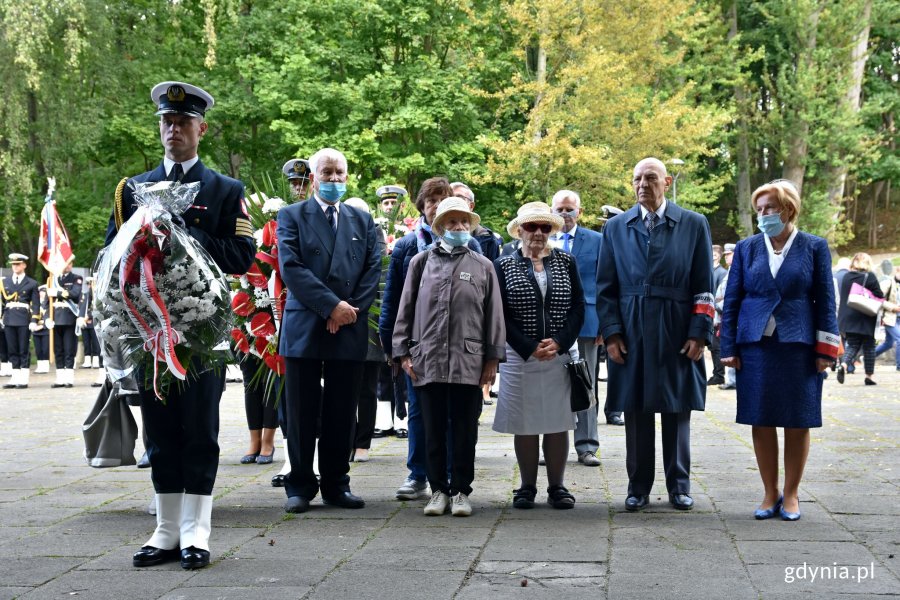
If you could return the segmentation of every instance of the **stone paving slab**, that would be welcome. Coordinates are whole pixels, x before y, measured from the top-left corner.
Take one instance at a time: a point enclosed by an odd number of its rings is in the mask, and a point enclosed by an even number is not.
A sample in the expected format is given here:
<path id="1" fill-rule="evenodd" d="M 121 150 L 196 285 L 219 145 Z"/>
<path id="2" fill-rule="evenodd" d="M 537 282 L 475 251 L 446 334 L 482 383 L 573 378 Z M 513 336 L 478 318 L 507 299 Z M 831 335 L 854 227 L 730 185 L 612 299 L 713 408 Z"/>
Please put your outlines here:
<path id="1" fill-rule="evenodd" d="M 305 515 L 285 515 L 283 490 L 268 483 L 281 467 L 281 447 L 273 465 L 239 465 L 247 443 L 240 385 L 229 384 L 221 404 L 221 457 L 214 502 L 211 566 L 195 572 L 184 572 L 176 562 L 145 569 L 133 569 L 130 556 L 151 534 L 156 520 L 145 512 L 153 493 L 148 471 L 129 467 L 91 470 L 83 462 L 80 424 L 95 398 L 91 370 L 77 370 L 75 389 L 51 390 L 52 376 L 34 376 L 28 391 L 0 391 L 0 453 L 8 459 L 0 463 L 0 598 L 265 598 L 342 599 L 365 598 L 549 599 L 692 598 L 806 599 L 900 597 L 900 538 L 897 534 L 900 482 L 900 372 L 879 366 L 874 389 L 851 377 L 843 387 L 830 378 L 825 382 L 824 427 L 812 431 L 812 450 L 800 494 L 803 517 L 799 523 L 757 522 L 751 516 L 762 495 L 748 427 L 734 424 L 734 393 L 711 388 L 706 412 L 692 415 L 692 480 L 696 509 L 685 514 L 668 506 L 660 456 L 650 508 L 640 513 L 625 512 L 624 430 L 600 424 L 600 468 L 579 466 L 572 451 L 565 482 L 578 500 L 574 511 L 556 511 L 545 504 L 545 472 L 540 470 L 538 505 L 531 512 L 511 509 L 511 490 L 519 486 L 511 437 L 490 430 L 494 407 L 485 407 L 481 422 L 471 518 L 424 517 L 425 500 L 397 501 L 393 493 L 405 477 L 405 442 L 391 437 L 373 441 L 370 462 L 351 465 L 352 489 L 368 501 L 365 509 L 349 511 L 324 506 L 318 498 Z M 871 567 L 875 575 L 858 580 L 799 577 L 804 562 L 808 568 Z"/>

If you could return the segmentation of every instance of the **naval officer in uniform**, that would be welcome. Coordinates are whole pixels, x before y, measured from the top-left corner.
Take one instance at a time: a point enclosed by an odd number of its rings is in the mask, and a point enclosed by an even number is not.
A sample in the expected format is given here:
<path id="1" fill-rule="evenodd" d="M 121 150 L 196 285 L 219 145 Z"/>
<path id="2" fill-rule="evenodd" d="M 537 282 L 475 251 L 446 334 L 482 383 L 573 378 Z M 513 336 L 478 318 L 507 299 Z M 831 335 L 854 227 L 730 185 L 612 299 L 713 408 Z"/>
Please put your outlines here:
<path id="1" fill-rule="evenodd" d="M 310 181 L 310 172 L 309 163 L 306 159 L 294 158 L 286 162 L 283 166 L 282 171 L 288 180 L 291 187 L 291 191 L 297 201 L 306 199 L 308 196 Z"/>
<path id="2" fill-rule="evenodd" d="M 39 295 L 37 282 L 25 274 L 27 256 L 19 253 L 9 254 L 9 261 L 14 274 L 3 278 L 0 284 L 0 310 L 2 314 L 3 335 L 7 344 L 9 359 L 12 365 L 12 379 L 2 387 L 23 389 L 28 387 L 29 373 L 29 342 L 30 332 L 36 329 L 39 316 Z"/>
<path id="3" fill-rule="evenodd" d="M 209 564 L 209 538 L 211 526 L 212 494 L 218 463 L 219 402 L 224 388 L 224 370 L 203 370 L 203 364 L 194 364 L 198 375 L 181 386 L 173 386 L 164 404 L 156 399 L 152 389 L 141 389 L 141 410 L 146 433 L 152 480 L 156 494 L 157 526 L 151 538 L 133 556 L 133 566 L 143 567 L 179 559 L 184 569 L 200 568 Z M 244 206 L 244 187 L 240 182 L 209 169 L 200 161 L 197 152 L 200 141 L 208 130 L 204 114 L 215 102 L 206 91 L 187 83 L 168 81 L 156 85 L 151 92 L 151 98 L 158 108 L 160 139 L 165 151 L 163 160 L 156 169 L 130 178 L 136 183 L 170 180 L 186 183 L 200 182 L 201 186 L 192 206 L 181 217 L 187 230 L 207 251 L 225 273 L 244 274 L 254 260 L 255 247 L 252 228 Z M 132 188 L 124 178 L 116 188 L 115 207 L 107 230 L 106 245 L 111 243 L 121 225 L 134 213 Z"/>
<path id="4" fill-rule="evenodd" d="M 79 304 L 82 294 L 83 278 L 71 271 L 75 256 L 71 254 L 62 274 L 55 278 L 52 284 L 47 290 L 48 297 L 52 302 L 52 321 L 47 327 L 54 330 L 53 346 L 56 364 L 56 380 L 50 387 L 57 388 L 62 387 L 71 388 L 74 384 L 74 366 L 77 349 L 77 340 L 76 327 L 79 314 Z"/>

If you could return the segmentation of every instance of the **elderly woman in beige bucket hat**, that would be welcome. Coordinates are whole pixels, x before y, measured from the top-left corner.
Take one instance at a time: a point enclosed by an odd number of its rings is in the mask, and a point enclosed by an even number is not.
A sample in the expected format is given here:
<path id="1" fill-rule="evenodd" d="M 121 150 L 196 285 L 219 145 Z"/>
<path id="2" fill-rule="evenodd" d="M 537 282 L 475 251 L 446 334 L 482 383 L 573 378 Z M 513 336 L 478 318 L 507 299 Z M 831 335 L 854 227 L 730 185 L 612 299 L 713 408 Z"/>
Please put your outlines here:
<path id="1" fill-rule="evenodd" d="M 541 434 L 548 479 L 548 502 L 556 509 L 573 509 L 576 500 L 563 485 L 569 440 L 569 431 L 575 429 L 575 418 L 570 405 L 571 386 L 565 365 L 570 359 L 568 350 L 575 344 L 584 319 L 585 304 L 581 281 L 573 255 L 550 247 L 549 238 L 563 227 L 563 218 L 551 213 L 550 207 L 542 202 L 531 202 L 522 206 L 507 228 L 511 236 L 522 241 L 520 249 L 495 261 L 502 298 L 507 335 L 507 360 L 501 367 L 499 395 L 493 430 L 515 435 L 514 444 L 522 485 L 514 491 L 514 508 L 533 508 L 537 490 L 536 485 Z"/>
<path id="2" fill-rule="evenodd" d="M 471 211 L 466 200 L 454 196 L 441 201 L 430 227 L 438 241 L 432 249 L 418 254 L 412 259 L 402 292 L 392 338 L 393 356 L 400 357 L 401 366 L 410 378 L 417 392 L 425 426 L 427 476 L 433 496 L 424 509 L 425 515 L 443 515 L 450 506 L 453 516 L 468 516 L 472 510 L 468 497 L 472 491 L 478 423 L 482 405 L 481 385 L 494 382 L 498 363 L 506 357 L 504 320 L 498 282 L 492 263 L 467 247 L 471 232 L 480 222 L 479 216 Z M 447 448 L 448 416 L 453 448 Z M 448 450 L 453 452 L 448 482 Z"/>

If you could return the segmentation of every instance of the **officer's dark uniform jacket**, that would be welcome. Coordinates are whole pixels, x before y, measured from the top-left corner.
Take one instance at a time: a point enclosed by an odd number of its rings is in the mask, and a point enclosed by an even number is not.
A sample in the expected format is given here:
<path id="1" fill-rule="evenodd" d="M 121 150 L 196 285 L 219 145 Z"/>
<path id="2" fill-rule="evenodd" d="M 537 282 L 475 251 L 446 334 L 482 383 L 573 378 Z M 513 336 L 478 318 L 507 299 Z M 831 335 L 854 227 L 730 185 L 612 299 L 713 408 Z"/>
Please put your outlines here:
<path id="1" fill-rule="evenodd" d="M 0 300 L 3 314 L 2 319 L 4 326 L 21 327 L 26 327 L 33 321 L 37 321 L 39 312 L 39 297 L 37 281 L 24 275 L 22 280 L 18 284 L 14 284 L 14 276 L 10 275 L 0 280 Z"/>
<path id="2" fill-rule="evenodd" d="M 56 282 L 54 286 L 57 289 L 58 295 L 53 301 L 53 319 L 56 326 L 75 326 L 78 315 L 78 306 L 81 300 L 82 294 L 83 278 L 72 272 L 61 274 L 56 278 Z M 71 311 L 73 305 L 75 308 L 76 312 Z"/>

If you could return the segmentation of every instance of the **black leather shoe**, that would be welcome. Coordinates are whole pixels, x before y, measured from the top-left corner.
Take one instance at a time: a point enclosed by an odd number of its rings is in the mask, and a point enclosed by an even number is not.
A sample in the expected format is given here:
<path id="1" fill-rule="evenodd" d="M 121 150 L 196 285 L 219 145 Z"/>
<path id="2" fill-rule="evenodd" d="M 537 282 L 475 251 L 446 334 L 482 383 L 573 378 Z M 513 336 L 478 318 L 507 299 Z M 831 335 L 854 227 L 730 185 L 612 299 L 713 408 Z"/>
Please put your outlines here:
<path id="1" fill-rule="evenodd" d="M 679 510 L 691 510 L 695 504 L 693 500 L 688 494 L 683 494 L 669 493 L 669 503 L 675 508 Z"/>
<path id="2" fill-rule="evenodd" d="M 6 389 L 12 389 L 17 387 L 17 385 L 10 382 L 3 385 L 3 388 Z"/>
<path id="3" fill-rule="evenodd" d="M 408 433 L 407 429 L 401 429 L 403 428 L 396 430 L 396 437 L 399 439 L 407 439 L 408 437 Z"/>
<path id="4" fill-rule="evenodd" d="M 707 381 L 707 386 L 724 384 L 725 382 L 724 378 L 722 377 L 718 377 L 712 376 L 714 377 L 710 377 Z"/>
<path id="5" fill-rule="evenodd" d="M 378 428 L 374 429 L 372 436 L 374 438 L 381 438 L 391 436 L 393 436 L 397 433 L 393 427 L 392 428 L 384 430 Z"/>
<path id="6" fill-rule="evenodd" d="M 142 546 L 133 556 L 133 567 L 145 567 L 157 565 L 165 562 L 178 560 L 180 553 L 178 548 L 167 550 L 158 548 L 151 546 Z"/>
<path id="7" fill-rule="evenodd" d="M 732 384 L 724 384 L 717 386 L 722 390 L 734 390 L 736 389 L 736 385 Z"/>
<path id="8" fill-rule="evenodd" d="M 207 566 L 209 562 L 210 555 L 209 551 L 191 546 L 181 550 L 181 567 L 184 569 L 198 569 Z"/>
<path id="9" fill-rule="evenodd" d="M 640 496 L 629 496 L 626 498 L 625 505 L 626 510 L 631 511 L 638 511 L 643 509 L 649 505 L 649 495 L 644 495 Z"/>
<path id="10" fill-rule="evenodd" d="M 151 467 L 148 455 L 145 451 L 141 458 L 137 463 L 137 468 L 144 469 L 142 468 L 147 468 Z"/>
<path id="11" fill-rule="evenodd" d="M 274 487 L 284 487 L 287 478 L 287 474 L 278 474 L 273 476 L 271 480 L 271 485 Z"/>
<path id="12" fill-rule="evenodd" d="M 310 504 L 309 500 L 300 496 L 290 496 L 284 504 L 284 510 L 288 513 L 298 514 L 307 512 L 309 510 Z"/>
<path id="13" fill-rule="evenodd" d="M 352 494 L 350 491 L 344 491 L 334 495 L 323 495 L 323 502 L 327 505 L 351 509 L 360 509 L 365 507 L 365 501 L 361 498 Z"/>
<path id="14" fill-rule="evenodd" d="M 607 417 L 606 423 L 610 425 L 624 426 L 625 422 L 621 414 L 615 413 Z"/>

